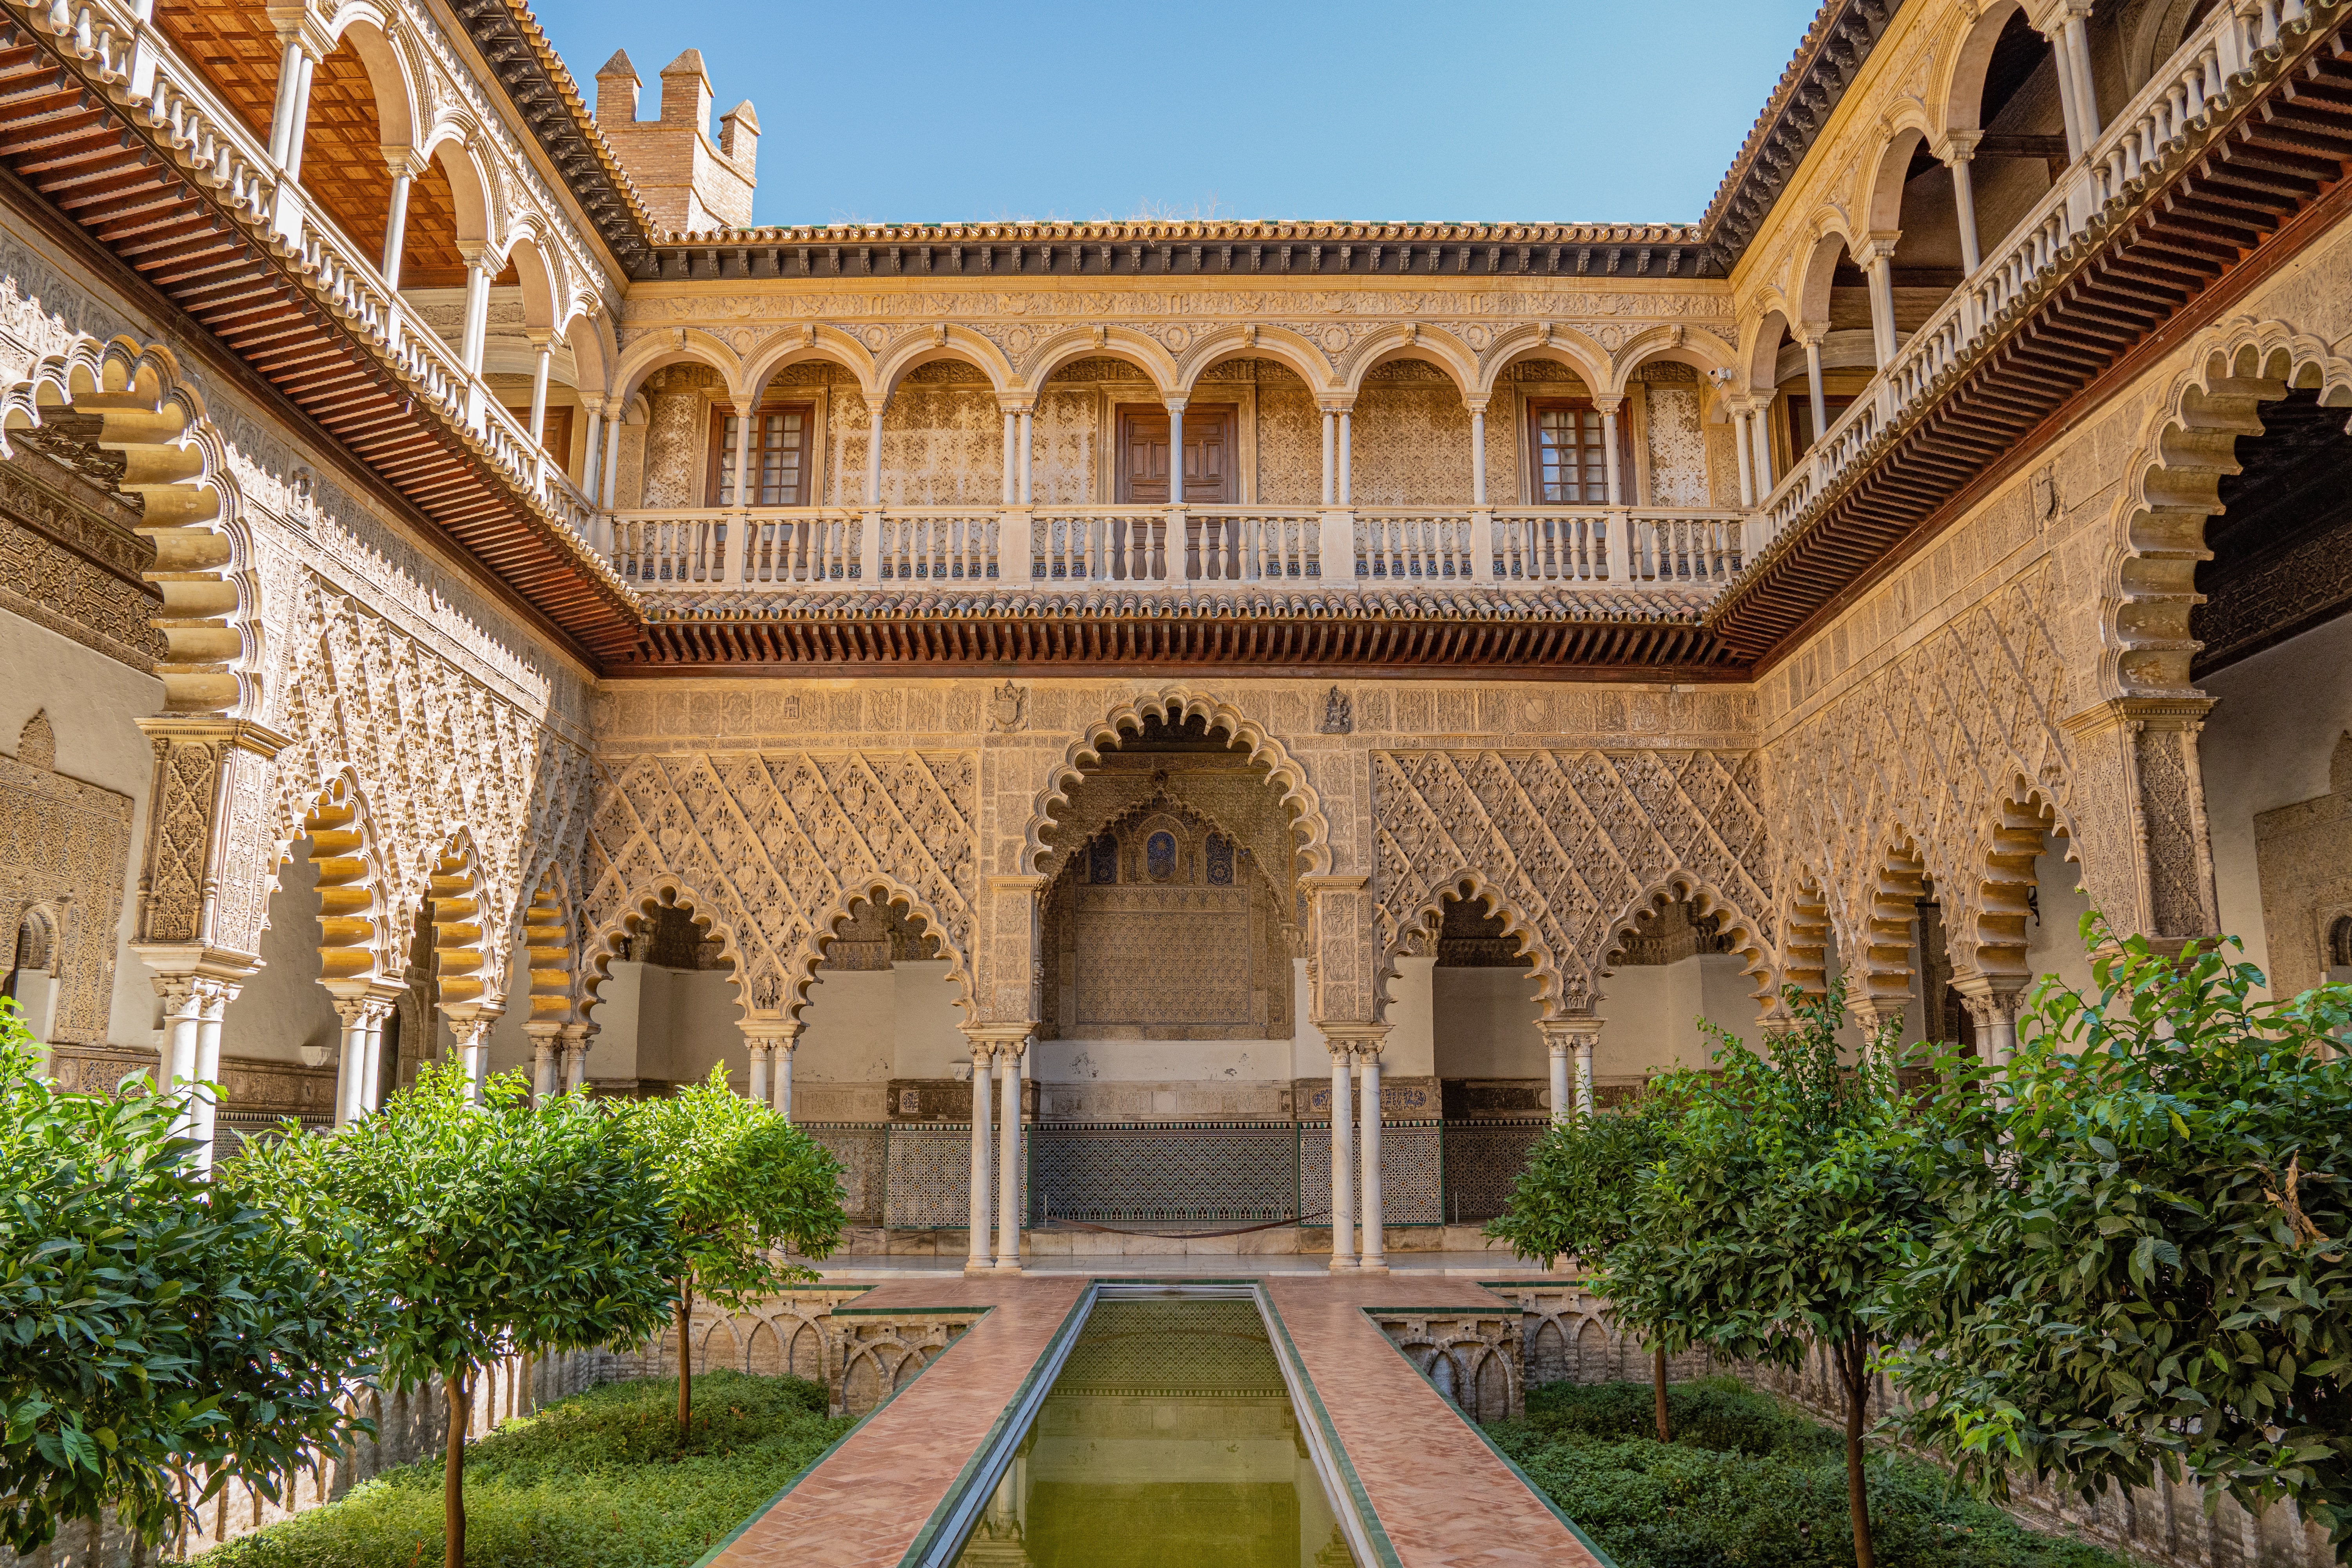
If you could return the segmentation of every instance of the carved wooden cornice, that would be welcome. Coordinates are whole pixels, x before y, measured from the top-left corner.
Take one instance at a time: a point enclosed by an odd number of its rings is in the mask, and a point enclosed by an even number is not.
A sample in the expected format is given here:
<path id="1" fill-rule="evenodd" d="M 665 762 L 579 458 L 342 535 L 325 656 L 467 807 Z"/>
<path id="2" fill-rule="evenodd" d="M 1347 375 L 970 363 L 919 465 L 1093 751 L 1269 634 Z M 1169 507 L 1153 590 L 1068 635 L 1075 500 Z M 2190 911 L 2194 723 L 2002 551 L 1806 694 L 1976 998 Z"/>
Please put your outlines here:
<path id="1" fill-rule="evenodd" d="M 1698 225 L 1704 240 L 1714 251 L 1722 270 L 1727 271 L 1758 231 L 1904 0 L 1825 0 L 1728 170 Z"/>
<path id="2" fill-rule="evenodd" d="M 517 0 L 447 0 L 453 11 L 509 98 L 590 219 L 620 268 L 629 276 L 645 276 L 653 260 L 654 225 L 625 170 L 595 122 L 572 78 L 530 9 Z"/>

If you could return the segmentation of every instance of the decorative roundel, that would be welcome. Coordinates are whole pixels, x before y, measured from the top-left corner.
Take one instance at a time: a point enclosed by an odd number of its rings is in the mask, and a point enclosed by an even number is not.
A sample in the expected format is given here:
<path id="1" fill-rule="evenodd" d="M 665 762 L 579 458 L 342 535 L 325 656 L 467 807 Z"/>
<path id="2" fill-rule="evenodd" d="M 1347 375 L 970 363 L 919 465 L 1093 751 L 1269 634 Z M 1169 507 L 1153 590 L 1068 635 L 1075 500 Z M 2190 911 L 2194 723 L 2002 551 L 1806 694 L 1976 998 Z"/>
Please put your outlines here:
<path id="1" fill-rule="evenodd" d="M 866 327 L 862 334 L 864 341 L 870 351 L 878 353 L 884 348 L 888 340 L 887 329 L 878 325 Z"/>
<path id="2" fill-rule="evenodd" d="M 1024 327 L 1016 326 L 1006 332 L 1005 346 L 1009 353 L 1016 357 L 1025 354 L 1031 346 L 1032 340 L 1030 331 Z"/>
<path id="3" fill-rule="evenodd" d="M 1491 331 L 1484 325 L 1472 325 L 1467 328 L 1463 334 L 1465 341 L 1475 352 L 1483 352 L 1488 345 L 1492 338 Z"/>
<path id="4" fill-rule="evenodd" d="M 1349 330 L 1343 326 L 1332 325 L 1325 329 L 1321 335 L 1321 342 L 1327 352 L 1335 354 L 1344 352 L 1350 341 Z"/>
<path id="5" fill-rule="evenodd" d="M 1161 340 L 1171 352 L 1181 353 L 1189 342 L 1189 332 L 1182 325 L 1172 325 L 1164 330 Z"/>

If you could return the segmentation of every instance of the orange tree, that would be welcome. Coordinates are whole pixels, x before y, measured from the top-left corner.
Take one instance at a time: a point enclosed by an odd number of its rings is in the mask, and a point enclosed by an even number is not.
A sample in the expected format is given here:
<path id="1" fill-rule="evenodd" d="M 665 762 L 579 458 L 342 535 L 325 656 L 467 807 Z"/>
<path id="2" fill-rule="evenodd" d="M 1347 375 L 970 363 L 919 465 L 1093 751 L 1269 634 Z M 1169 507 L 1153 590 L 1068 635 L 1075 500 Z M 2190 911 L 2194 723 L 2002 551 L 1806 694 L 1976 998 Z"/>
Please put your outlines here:
<path id="1" fill-rule="evenodd" d="M 675 1267 L 671 1283 L 679 1368 L 677 1415 L 679 1440 L 688 1436 L 691 1417 L 692 1317 L 698 1297 L 733 1310 L 791 1283 L 815 1279 L 814 1271 L 787 1261 L 784 1252 L 821 1259 L 838 1244 L 845 1222 L 838 1166 L 829 1152 L 776 1111 L 731 1092 L 722 1064 L 701 1084 L 690 1085 L 670 1097 L 634 1102 L 617 1111 L 620 1129 L 646 1163 L 662 1190 Z"/>
<path id="2" fill-rule="evenodd" d="M 2119 940 L 2094 914 L 2084 921 L 2097 994 L 2049 985 L 2036 994 L 2000 1094 L 1957 1076 L 1923 1119 L 1917 1144 L 1941 1203 L 1939 1222 L 1912 1247 L 1889 1303 L 1889 1325 L 1906 1341 L 1890 1365 L 1912 1397 L 1904 1419 L 1911 1436 L 1942 1453 L 1981 1494 L 2006 1498 L 2010 1470 L 2056 1479 L 2091 1499 L 2108 1485 L 2145 1486 L 2159 1472 L 2228 1492 L 2250 1509 L 2284 1497 L 2330 1531 L 2338 1561 L 2352 1560 L 2352 1067 L 2341 1047 L 2352 1020 L 2352 987 L 2326 985 L 2287 1001 L 2253 1002 L 2262 973 L 2205 944 L 2169 959 L 2137 937 Z"/>

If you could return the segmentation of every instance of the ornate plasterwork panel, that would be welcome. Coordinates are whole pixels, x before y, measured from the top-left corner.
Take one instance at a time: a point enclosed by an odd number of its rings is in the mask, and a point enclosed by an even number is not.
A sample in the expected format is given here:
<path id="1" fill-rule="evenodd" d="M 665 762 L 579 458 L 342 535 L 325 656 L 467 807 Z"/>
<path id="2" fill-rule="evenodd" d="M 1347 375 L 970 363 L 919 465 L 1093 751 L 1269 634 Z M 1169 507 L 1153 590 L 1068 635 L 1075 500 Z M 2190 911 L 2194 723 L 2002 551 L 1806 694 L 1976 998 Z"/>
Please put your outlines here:
<path id="1" fill-rule="evenodd" d="M 709 921 L 743 982 L 741 1000 L 753 1012 L 774 1016 L 795 1008 L 821 957 L 818 941 L 856 901 L 877 892 L 903 900 L 940 939 L 952 975 L 969 981 L 976 898 L 976 760 L 970 752 L 881 750 L 820 752 L 786 751 L 652 755 L 615 761 L 599 771 L 587 835 L 583 927 L 604 947 L 637 916 L 642 900 L 669 893 Z"/>
<path id="2" fill-rule="evenodd" d="M 2069 680 L 2048 609 L 2055 572 L 2046 557 L 1913 647 L 1891 656 L 1848 647 L 1842 626 L 1806 653 L 1832 664 L 1884 658 L 1772 742 L 1768 750 L 1774 780 L 1774 837 L 1784 863 L 1783 890 L 1809 877 L 1822 883 L 1846 964 L 1861 963 L 1881 872 L 1896 844 L 1908 840 L 1945 900 L 1954 963 L 1965 972 L 1976 958 L 1977 931 L 2003 801 L 2045 801 L 2070 832 L 2096 893 L 2100 874 L 2132 862 L 2121 837 L 2132 831 L 2128 812 L 2079 811 L 2063 711 Z"/>
<path id="3" fill-rule="evenodd" d="M 2254 820 L 2257 863 L 2273 995 L 2294 995 L 2330 977 L 2329 972 L 2352 964 L 2352 733 L 2341 737 L 2331 759 L 2330 789 L 2326 795 L 2259 814 Z"/>
<path id="4" fill-rule="evenodd" d="M 1679 883 L 1722 909 L 1759 970 L 1774 942 L 1760 762 L 1751 753 L 1709 752 L 1401 751 L 1372 753 L 1372 803 L 1377 845 L 1377 937 L 1389 959 L 1442 916 L 1444 902 L 1464 883 L 1499 906 L 1507 930 L 1528 940 L 1544 1005 L 1555 1014 L 1591 1004 L 1616 928 L 1664 889 Z"/>
<path id="5" fill-rule="evenodd" d="M 122 895 L 128 866 L 132 809 L 130 797 L 56 772 L 54 733 L 45 712 L 36 714 L 17 739 L 15 756 L 0 755 L 0 915 L 6 916 L 5 937 L 13 953 L 19 925 L 29 914 L 37 917 L 50 935 L 49 968 L 59 987 L 51 1034 L 53 1040 L 96 1044 L 106 1039 Z"/>
<path id="6" fill-rule="evenodd" d="M 571 868 L 580 849 L 588 779 L 585 750 L 400 626 L 307 573 L 293 582 L 292 638 L 278 721 L 289 743 L 278 755 L 271 825 L 280 857 L 304 833 L 303 822 L 323 787 L 347 772 L 383 860 L 384 906 L 392 914 L 379 956 L 380 973 L 396 975 L 404 963 L 404 939 L 436 859 L 463 834 L 470 841 L 483 891 L 482 981 L 490 1002 L 505 998 L 515 923 L 549 867 Z"/>

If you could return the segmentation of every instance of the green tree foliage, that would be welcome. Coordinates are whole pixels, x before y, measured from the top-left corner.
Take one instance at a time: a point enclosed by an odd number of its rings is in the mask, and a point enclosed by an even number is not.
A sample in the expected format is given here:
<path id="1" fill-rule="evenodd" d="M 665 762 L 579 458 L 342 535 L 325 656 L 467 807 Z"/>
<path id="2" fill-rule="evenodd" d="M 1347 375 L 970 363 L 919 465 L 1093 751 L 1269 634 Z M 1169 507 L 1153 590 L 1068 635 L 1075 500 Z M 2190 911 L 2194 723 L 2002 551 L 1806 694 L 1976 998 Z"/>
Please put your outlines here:
<path id="1" fill-rule="evenodd" d="M 1591 1271 L 1606 1271 L 1614 1251 L 1633 1237 L 1640 1172 L 1656 1159 L 1679 1107 L 1663 1094 L 1643 1094 L 1625 1109 L 1594 1110 L 1556 1123 L 1543 1135 L 1520 1174 L 1506 1214 L 1486 1226 L 1485 1235 L 1507 1242 L 1521 1258 L 1543 1261 L 1571 1255 Z M 1656 1427 L 1661 1443 L 1669 1439 L 1664 1324 L 1637 1321 L 1630 1315 L 1635 1304 L 1612 1298 L 1607 1310 L 1614 1323 L 1652 1343 Z"/>
<path id="2" fill-rule="evenodd" d="M 533 1108 L 520 1074 L 493 1076 L 479 1104 L 468 1100 L 464 1070 L 456 1063 L 427 1067 L 415 1085 L 330 1141 L 305 1140 L 308 1166 L 320 1191 L 351 1209 L 364 1234 L 359 1263 L 368 1286 L 391 1306 L 381 1339 L 381 1367 L 392 1384 L 411 1390 L 440 1378 L 449 1415 L 444 1486 L 447 1568 L 463 1568 L 465 1543 L 462 1456 L 478 1368 L 518 1352 L 554 1352 L 641 1338 L 663 1322 L 678 1262 L 673 1225 L 650 1163 L 581 1096 L 566 1096 Z"/>
<path id="3" fill-rule="evenodd" d="M 672 1282 L 679 1368 L 677 1416 L 680 1442 L 687 1440 L 691 1417 L 692 1315 L 697 1297 L 732 1310 L 791 1283 L 816 1279 L 814 1271 L 785 1262 L 782 1251 L 821 1259 L 838 1244 L 845 1223 L 838 1166 L 830 1152 L 775 1111 L 730 1091 L 723 1066 L 717 1066 L 706 1083 L 687 1087 L 672 1097 L 639 1101 L 620 1110 L 620 1124 L 661 1183 L 679 1266 Z"/>
<path id="4" fill-rule="evenodd" d="M 1986 1093 L 1963 1071 L 1932 1104 L 1918 1140 L 1943 1207 L 1939 1222 L 1916 1245 L 1890 1298 L 1894 1322 L 1913 1340 L 1891 1363 L 1910 1393 L 1909 1435 L 1945 1454 L 1980 1491 L 2001 1498 L 2011 1468 L 2063 1479 L 2089 1498 L 2106 1484 L 2146 1485 L 2158 1470 L 2226 1490 L 2249 1508 L 2286 1497 L 2331 1531 L 2340 1562 L 2352 1557 L 2352 1067 L 2339 1047 L 2352 1016 L 2352 988 L 2328 985 L 2287 1002 L 2250 1003 L 2261 973 L 2206 946 L 2170 959 L 2090 918 L 2083 923 L 2098 994 L 2047 984 L 2035 997 L 2002 1094 Z"/>
<path id="5" fill-rule="evenodd" d="M 1893 1063 L 1892 1025 L 1850 1065 L 1841 1063 L 1836 1031 L 1844 1022 L 1842 989 L 1818 1000 L 1790 990 L 1797 1026 L 1771 1038 L 1769 1057 L 1721 1034 L 1716 1071 L 1670 1074 L 1661 1089 L 1684 1104 L 1655 1160 L 1640 1173 L 1628 1238 L 1612 1250 L 1599 1286 L 1632 1321 L 1651 1325 L 1676 1350 L 1695 1342 L 1727 1356 L 1795 1368 L 1817 1343 L 1831 1353 L 1845 1404 L 1846 1470 L 1855 1561 L 1863 1568 L 1874 1564 L 1863 1447 L 1882 1286 L 1909 1242 L 1927 1234 L 1935 1215 L 1901 1127 L 1906 1111 Z"/>
<path id="6" fill-rule="evenodd" d="M 346 1380 L 363 1376 L 375 1313 L 350 1268 L 356 1239 L 337 1212 L 283 1181 L 285 1164 L 264 1152 L 228 1163 L 205 1182 L 184 1159 L 193 1145 L 173 1135 L 179 1102 L 137 1091 L 114 1099 L 61 1093 L 40 1074 L 40 1053 L 9 1002 L 0 1005 L 0 1538 L 17 1552 L 39 1549 L 68 1521 L 96 1521 L 106 1508 L 145 1542 L 161 1542 L 187 1516 L 185 1498 L 207 1499 L 235 1479 L 274 1500 L 312 1445 L 336 1446 L 362 1426 L 347 1414 Z"/>

